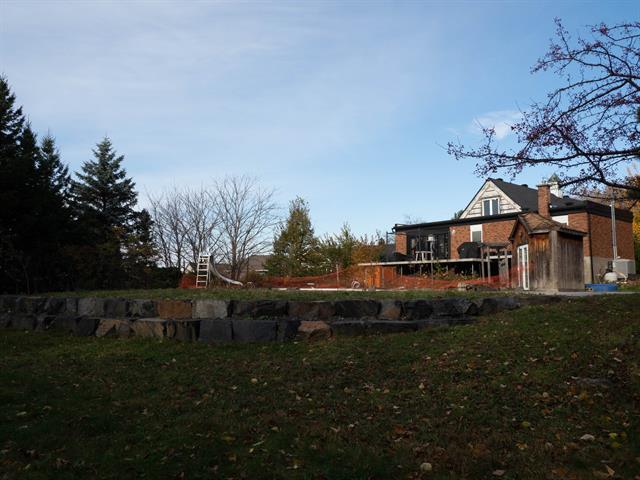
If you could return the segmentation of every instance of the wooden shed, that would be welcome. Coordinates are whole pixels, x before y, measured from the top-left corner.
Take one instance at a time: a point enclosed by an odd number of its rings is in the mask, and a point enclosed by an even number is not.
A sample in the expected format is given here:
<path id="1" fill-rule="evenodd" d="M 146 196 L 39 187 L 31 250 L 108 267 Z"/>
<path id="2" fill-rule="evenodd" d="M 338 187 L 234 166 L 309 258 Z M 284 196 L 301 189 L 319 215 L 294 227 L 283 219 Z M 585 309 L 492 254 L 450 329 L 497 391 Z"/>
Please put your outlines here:
<path id="1" fill-rule="evenodd" d="M 561 291 L 584 290 L 583 238 L 586 233 L 568 228 L 565 224 L 555 221 L 548 217 L 535 213 L 526 213 L 518 216 L 510 237 L 512 244 L 514 274 L 512 278 L 514 286 L 526 290 L 549 291 Z"/>

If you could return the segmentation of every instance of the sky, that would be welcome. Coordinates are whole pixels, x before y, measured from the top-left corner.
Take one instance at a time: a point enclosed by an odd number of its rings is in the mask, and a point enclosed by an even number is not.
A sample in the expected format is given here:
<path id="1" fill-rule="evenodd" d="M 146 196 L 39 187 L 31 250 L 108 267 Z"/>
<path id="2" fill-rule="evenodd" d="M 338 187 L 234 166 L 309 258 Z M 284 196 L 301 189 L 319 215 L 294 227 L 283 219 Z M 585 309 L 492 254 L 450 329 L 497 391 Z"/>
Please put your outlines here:
<path id="1" fill-rule="evenodd" d="M 142 208 L 147 204 L 147 196 L 173 186 L 199 186 L 230 175 L 254 175 L 265 188 L 273 188 L 284 215 L 288 202 L 299 195 L 308 201 L 316 234 L 336 232 L 346 221 L 357 234 L 389 231 L 396 222 L 445 220 L 466 205 L 484 181 L 475 175 L 473 161 L 456 161 L 445 153 L 446 142 L 458 140 L 473 146 L 481 141 L 478 125 L 495 126 L 500 142 L 513 142 L 509 126 L 532 101 L 543 99 L 561 80 L 550 73 L 530 74 L 531 67 L 545 52 L 555 29 L 556 16 L 574 36 L 588 25 L 637 20 L 640 8 L 636 2 L 502 1 L 281 1 L 277 2 L 149 1 L 60 1 L 0 0 L 0 73 L 6 76 L 34 129 L 42 135 L 48 131 L 55 136 L 63 159 L 74 172 L 92 156 L 91 150 L 106 134 L 125 158 L 124 167 L 136 183 Z M 515 181 L 534 185 L 551 172 L 541 169 L 524 171 Z"/>

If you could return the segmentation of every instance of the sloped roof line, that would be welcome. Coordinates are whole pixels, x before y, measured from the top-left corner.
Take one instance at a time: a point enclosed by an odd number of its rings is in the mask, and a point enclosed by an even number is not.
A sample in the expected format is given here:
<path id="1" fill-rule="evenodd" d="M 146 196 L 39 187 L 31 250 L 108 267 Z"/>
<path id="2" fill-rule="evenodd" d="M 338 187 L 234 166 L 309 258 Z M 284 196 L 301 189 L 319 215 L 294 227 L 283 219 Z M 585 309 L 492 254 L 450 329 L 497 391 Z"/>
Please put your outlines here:
<path id="1" fill-rule="evenodd" d="M 533 212 L 518 215 L 517 220 L 514 225 L 508 239 L 513 239 L 518 225 L 521 223 L 529 235 L 544 233 L 547 233 L 551 231 L 557 231 L 571 235 L 578 236 L 587 236 L 586 232 L 581 231 L 569 228 L 564 224 L 538 214 Z"/>

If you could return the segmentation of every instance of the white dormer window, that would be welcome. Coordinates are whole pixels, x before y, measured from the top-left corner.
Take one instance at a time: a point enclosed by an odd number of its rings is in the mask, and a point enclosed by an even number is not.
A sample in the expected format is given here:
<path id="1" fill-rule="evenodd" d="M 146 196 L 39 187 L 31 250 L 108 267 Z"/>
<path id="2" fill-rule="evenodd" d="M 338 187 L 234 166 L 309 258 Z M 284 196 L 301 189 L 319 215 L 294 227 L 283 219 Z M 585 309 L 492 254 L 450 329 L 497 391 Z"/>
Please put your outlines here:
<path id="1" fill-rule="evenodd" d="M 500 204 L 499 197 L 492 198 L 488 198 L 483 200 L 482 205 L 482 216 L 496 215 L 500 213 Z"/>

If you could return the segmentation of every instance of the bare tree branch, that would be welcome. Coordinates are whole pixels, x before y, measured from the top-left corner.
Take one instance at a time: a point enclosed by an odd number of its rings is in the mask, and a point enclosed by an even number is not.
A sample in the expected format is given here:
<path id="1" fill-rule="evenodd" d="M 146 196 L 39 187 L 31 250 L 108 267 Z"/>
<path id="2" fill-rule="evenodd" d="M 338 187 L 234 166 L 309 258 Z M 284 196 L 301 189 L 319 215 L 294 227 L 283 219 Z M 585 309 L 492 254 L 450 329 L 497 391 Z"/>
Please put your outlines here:
<path id="1" fill-rule="evenodd" d="M 513 177 L 528 167 L 545 164 L 561 168 L 559 174 L 562 184 L 578 190 L 602 185 L 639 192 L 638 185 L 624 176 L 625 167 L 640 157 L 640 22 L 631 22 L 609 27 L 603 24 L 590 28 L 590 38 L 573 41 L 558 19 L 556 37 L 545 55 L 532 67 L 532 72 L 553 71 L 562 78 L 565 84 L 548 94 L 546 102 L 533 104 L 523 113 L 521 121 L 511 127 L 520 146 L 517 150 L 504 149 L 499 143 L 492 128 L 483 128 L 484 142 L 479 148 L 467 148 L 459 142 L 450 142 L 447 146 L 448 153 L 459 160 L 470 158 L 476 161 L 476 174 L 485 176 L 502 171 Z"/>

